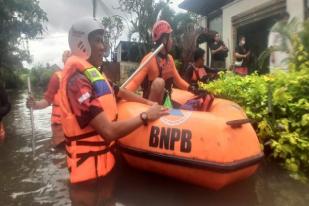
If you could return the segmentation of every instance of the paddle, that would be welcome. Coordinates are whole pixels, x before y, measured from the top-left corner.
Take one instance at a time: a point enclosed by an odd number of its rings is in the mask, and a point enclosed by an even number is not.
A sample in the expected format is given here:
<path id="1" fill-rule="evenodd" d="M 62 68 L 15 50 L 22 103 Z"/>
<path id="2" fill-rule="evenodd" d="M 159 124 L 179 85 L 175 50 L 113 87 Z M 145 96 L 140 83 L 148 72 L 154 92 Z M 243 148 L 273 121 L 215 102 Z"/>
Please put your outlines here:
<path id="1" fill-rule="evenodd" d="M 30 108 L 30 119 L 31 123 L 32 137 L 31 141 L 32 145 L 32 152 L 34 157 L 35 153 L 35 142 L 34 127 L 34 119 L 33 110 L 30 106 L 29 110 Z M 28 76 L 27 80 L 28 86 L 28 96 L 30 97 L 32 96 L 32 92 L 31 87 L 30 77 Z"/>
<path id="2" fill-rule="evenodd" d="M 130 77 L 124 82 L 120 88 L 125 88 L 129 83 L 142 69 L 143 68 L 148 64 L 150 60 L 154 57 L 164 48 L 164 44 L 163 43 L 153 52 L 152 53 L 152 54 L 148 56 L 146 60 L 140 64 L 140 65 Z"/>

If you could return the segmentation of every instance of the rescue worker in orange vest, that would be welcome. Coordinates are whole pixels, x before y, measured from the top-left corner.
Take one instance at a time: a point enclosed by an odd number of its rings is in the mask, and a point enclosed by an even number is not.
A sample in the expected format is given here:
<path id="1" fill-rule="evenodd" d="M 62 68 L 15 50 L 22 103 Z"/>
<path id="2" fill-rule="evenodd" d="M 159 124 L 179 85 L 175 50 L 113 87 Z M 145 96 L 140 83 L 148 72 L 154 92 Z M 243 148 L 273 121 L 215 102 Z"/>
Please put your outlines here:
<path id="1" fill-rule="evenodd" d="M 61 71 L 60 69 L 55 72 L 54 72 L 49 81 L 49 83 L 43 99 L 37 101 L 32 97 L 28 98 L 26 104 L 28 108 L 33 108 L 34 110 L 43 109 L 51 105 L 52 104 L 51 126 L 52 132 L 52 143 L 53 147 L 55 147 L 59 148 L 64 146 L 64 136 L 61 123 L 61 113 L 59 105 L 59 89 L 60 83 L 62 76 L 62 69 Z M 67 50 L 63 52 L 62 59 L 62 60 L 64 64 L 70 55 L 70 51 Z"/>
<path id="2" fill-rule="evenodd" d="M 5 90 L 2 86 L 1 81 L 0 84 L 0 143 L 4 141 L 5 137 L 5 131 L 4 126 L 2 121 L 3 117 L 7 115 L 9 112 L 11 108 L 11 105 L 8 99 L 8 96 Z"/>
<path id="3" fill-rule="evenodd" d="M 157 56 L 150 61 L 133 79 L 126 87 L 127 90 L 135 92 L 141 85 L 143 92 L 143 97 L 161 104 L 163 103 L 166 96 L 171 94 L 172 88 L 174 84 L 180 89 L 185 90 L 193 90 L 194 88 L 189 85 L 185 80 L 181 78 L 176 68 L 173 57 L 168 53 L 172 47 L 172 29 L 169 23 L 163 20 L 160 20 L 155 23 L 152 30 L 152 39 L 156 48 L 162 43 L 164 44 L 164 48 L 159 52 Z M 146 60 L 150 53 L 143 58 L 142 62 Z"/>
<path id="4" fill-rule="evenodd" d="M 205 52 L 203 49 L 199 48 L 197 48 L 194 52 L 193 56 L 194 58 L 194 62 L 189 64 L 190 65 L 186 68 L 185 75 L 185 80 L 191 84 L 192 85 L 196 85 L 198 81 L 200 81 L 206 83 L 209 81 L 206 71 L 204 67 L 204 58 Z"/>
<path id="5" fill-rule="evenodd" d="M 133 93 L 118 88 L 110 83 L 104 74 L 99 72 L 98 68 L 101 64 L 105 50 L 104 33 L 104 29 L 101 23 L 91 18 L 84 18 L 73 24 L 69 32 L 69 44 L 72 54 L 66 62 L 63 73 L 63 78 L 60 85 L 60 106 L 62 113 L 62 123 L 66 141 L 67 159 L 67 163 L 70 174 L 70 183 L 79 183 L 100 178 L 105 176 L 111 171 L 115 164 L 115 160 L 111 150 L 114 141 L 126 135 L 139 127 L 146 125 L 148 121 L 153 121 L 168 113 L 167 109 L 153 102 L 143 98 Z M 136 117 L 122 121 L 117 121 L 117 110 L 116 97 L 147 104 L 152 106 L 146 111 L 136 115 Z"/>

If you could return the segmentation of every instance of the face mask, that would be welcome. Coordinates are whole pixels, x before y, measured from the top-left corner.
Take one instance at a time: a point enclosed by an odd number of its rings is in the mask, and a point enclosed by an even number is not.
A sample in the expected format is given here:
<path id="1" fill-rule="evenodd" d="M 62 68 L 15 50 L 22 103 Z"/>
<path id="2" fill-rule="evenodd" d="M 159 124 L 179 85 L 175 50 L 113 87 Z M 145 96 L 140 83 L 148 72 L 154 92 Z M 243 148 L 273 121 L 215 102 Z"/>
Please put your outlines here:
<path id="1" fill-rule="evenodd" d="M 245 43 L 245 40 L 243 40 L 239 43 L 241 43 L 241 45 L 245 45 L 246 41 Z"/>

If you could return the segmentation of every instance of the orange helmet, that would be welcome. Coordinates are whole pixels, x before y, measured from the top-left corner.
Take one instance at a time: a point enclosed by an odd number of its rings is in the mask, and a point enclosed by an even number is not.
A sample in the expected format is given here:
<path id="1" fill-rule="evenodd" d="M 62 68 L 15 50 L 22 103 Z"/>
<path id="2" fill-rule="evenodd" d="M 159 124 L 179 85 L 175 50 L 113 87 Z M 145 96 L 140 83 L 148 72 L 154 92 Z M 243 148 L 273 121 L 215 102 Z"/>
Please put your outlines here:
<path id="1" fill-rule="evenodd" d="M 161 20 L 159 21 L 157 21 L 154 25 L 152 31 L 152 38 L 153 42 L 155 42 L 159 40 L 162 35 L 162 34 L 166 33 L 168 34 L 172 32 L 173 31 L 170 25 L 167 21 Z"/>

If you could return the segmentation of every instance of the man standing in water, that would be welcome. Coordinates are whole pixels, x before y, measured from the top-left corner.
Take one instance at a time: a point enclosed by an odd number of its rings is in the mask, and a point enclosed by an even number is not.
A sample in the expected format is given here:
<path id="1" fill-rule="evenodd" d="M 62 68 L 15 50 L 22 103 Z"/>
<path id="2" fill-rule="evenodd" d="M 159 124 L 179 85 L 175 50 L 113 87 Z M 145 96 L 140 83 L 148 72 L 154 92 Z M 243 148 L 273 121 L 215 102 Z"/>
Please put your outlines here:
<path id="1" fill-rule="evenodd" d="M 118 88 L 109 83 L 104 74 L 101 74 L 97 68 L 101 65 L 103 57 L 105 51 L 103 38 L 104 34 L 104 29 L 100 23 L 90 18 L 85 18 L 73 24 L 69 32 L 69 43 L 72 54 L 69 58 L 64 67 L 63 76 L 60 87 L 60 106 L 62 113 L 62 122 L 66 140 L 67 160 L 68 168 L 70 172 L 70 183 L 78 183 L 98 179 L 105 176 L 111 171 L 115 163 L 114 155 L 110 151 L 114 141 L 128 134 L 139 127 L 146 125 L 148 121 L 153 121 L 164 115 L 168 114 L 167 110 L 161 106 L 127 91 Z M 117 109 L 116 98 L 123 98 L 127 100 L 152 105 L 147 111 L 141 113 L 130 119 L 121 121 L 117 121 Z"/>
<path id="2" fill-rule="evenodd" d="M 52 132 L 52 143 L 53 147 L 59 147 L 63 146 L 64 140 L 64 136 L 61 123 L 61 113 L 59 105 L 59 89 L 60 83 L 62 76 L 62 70 L 59 69 L 55 72 L 54 72 L 49 81 L 49 83 L 43 99 L 36 101 L 35 101 L 33 97 L 27 99 L 27 107 L 30 108 L 30 107 L 35 110 L 42 109 L 46 108 L 52 104 L 51 126 Z M 62 56 L 62 60 L 64 64 L 70 55 L 70 51 L 66 50 L 67 51 L 64 51 Z"/>
<path id="3" fill-rule="evenodd" d="M 3 117 L 7 115 L 9 113 L 11 106 L 11 105 L 8 100 L 8 96 L 5 90 L 2 86 L 1 81 L 0 84 L 0 144 L 5 138 L 5 130 L 2 121 Z"/>

